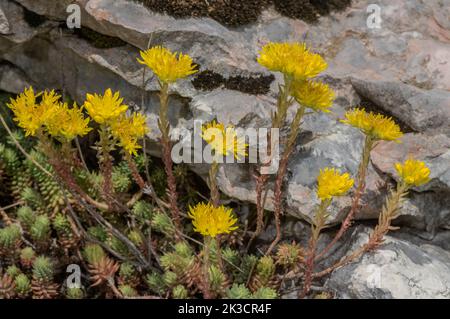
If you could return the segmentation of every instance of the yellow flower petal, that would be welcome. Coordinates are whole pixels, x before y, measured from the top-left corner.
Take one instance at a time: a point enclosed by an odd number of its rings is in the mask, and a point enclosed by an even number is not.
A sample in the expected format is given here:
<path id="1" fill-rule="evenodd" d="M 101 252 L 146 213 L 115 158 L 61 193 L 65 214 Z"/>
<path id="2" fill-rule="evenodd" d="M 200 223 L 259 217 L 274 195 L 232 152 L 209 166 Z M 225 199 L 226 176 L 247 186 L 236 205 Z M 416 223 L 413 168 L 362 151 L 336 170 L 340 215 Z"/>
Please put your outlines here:
<path id="1" fill-rule="evenodd" d="M 94 121 L 100 124 L 108 124 L 112 121 L 116 119 L 127 111 L 128 107 L 127 105 L 123 104 L 123 98 L 120 98 L 120 94 L 121 93 L 117 92 L 113 94 L 111 89 L 107 89 L 103 95 L 91 94 L 86 94 L 86 101 L 84 105 L 88 113 Z"/>
<path id="2" fill-rule="evenodd" d="M 318 196 L 321 200 L 328 199 L 337 196 L 343 196 L 353 187 L 354 181 L 348 173 L 341 174 L 338 169 L 330 168 L 326 168 L 320 171 L 318 178 L 318 188 L 317 192 Z"/>
<path id="3" fill-rule="evenodd" d="M 238 219 L 233 214 L 232 209 L 229 209 L 223 206 L 215 207 L 210 203 L 200 203 L 193 207 L 189 207 L 188 217 L 192 219 L 192 223 L 195 231 L 205 236 L 215 237 L 221 234 L 228 234 L 238 228 L 236 225 Z"/>
<path id="4" fill-rule="evenodd" d="M 298 103 L 315 111 L 321 111 L 327 113 L 331 111 L 329 109 L 333 104 L 335 97 L 334 91 L 330 89 L 328 85 L 320 82 L 306 81 L 296 81 L 293 85 L 292 90 L 292 94 Z"/>
<path id="5" fill-rule="evenodd" d="M 139 113 L 134 113 L 130 116 L 122 115 L 111 123 L 111 131 L 113 136 L 117 138 L 120 144 L 129 154 L 133 155 L 137 155 L 137 150 L 142 147 L 138 144 L 139 139 L 142 139 L 149 130 L 146 121 L 146 117 Z"/>
<path id="6" fill-rule="evenodd" d="M 60 96 L 53 91 L 47 91 L 36 94 L 31 86 L 30 88 L 24 90 L 16 99 L 12 99 L 7 105 L 12 111 L 14 114 L 14 119 L 18 124 L 18 126 L 24 129 L 27 136 L 34 136 L 43 126 L 52 115 L 59 102 Z M 42 96 L 41 102 L 37 104 L 37 97 Z"/>
<path id="7" fill-rule="evenodd" d="M 138 62 L 145 65 L 151 69 L 161 82 L 166 83 L 170 83 L 175 82 L 179 79 L 184 78 L 197 72 L 196 67 L 193 63 L 192 58 L 188 55 L 173 53 L 169 50 L 161 46 L 157 46 L 141 52 L 142 60 L 138 58 Z"/>
<path id="8" fill-rule="evenodd" d="M 46 128 L 50 135 L 54 137 L 58 137 L 63 138 L 69 141 L 73 140 L 76 136 L 85 136 L 92 129 L 89 126 L 90 118 L 85 118 L 82 111 L 76 104 L 70 109 L 66 103 L 62 104 L 62 103 L 56 106 L 51 117 L 49 117 L 45 124 Z"/>
<path id="9" fill-rule="evenodd" d="M 429 182 L 430 169 L 426 165 L 423 161 L 420 161 L 412 159 L 407 159 L 403 164 L 399 163 L 395 163 L 395 168 L 403 182 L 410 186 L 420 186 L 425 184 Z"/>
<path id="10" fill-rule="evenodd" d="M 323 58 L 318 54 L 313 53 L 308 49 L 304 43 L 269 43 L 263 47 L 257 60 L 257 62 L 271 71 L 280 72 L 297 80 L 304 80 L 316 77 L 327 68 L 327 64 Z"/>
<path id="11" fill-rule="evenodd" d="M 368 135 L 377 140 L 395 141 L 402 137 L 403 135 L 399 126 L 394 122 L 392 118 L 380 114 L 376 114 L 372 112 L 367 112 L 363 109 L 355 109 L 348 111 L 345 115 L 345 119 L 340 121 L 343 123 L 348 124 L 357 128 L 361 130 L 364 134 Z"/>
<path id="12" fill-rule="evenodd" d="M 235 128 L 229 124 L 226 128 L 224 124 L 214 121 L 207 124 L 202 127 L 202 138 L 209 144 L 216 154 L 223 156 L 227 156 L 232 153 L 236 159 L 240 159 L 242 157 L 246 157 L 247 153 L 246 149 L 248 145 L 246 144 L 244 139 L 237 136 L 237 132 Z"/>

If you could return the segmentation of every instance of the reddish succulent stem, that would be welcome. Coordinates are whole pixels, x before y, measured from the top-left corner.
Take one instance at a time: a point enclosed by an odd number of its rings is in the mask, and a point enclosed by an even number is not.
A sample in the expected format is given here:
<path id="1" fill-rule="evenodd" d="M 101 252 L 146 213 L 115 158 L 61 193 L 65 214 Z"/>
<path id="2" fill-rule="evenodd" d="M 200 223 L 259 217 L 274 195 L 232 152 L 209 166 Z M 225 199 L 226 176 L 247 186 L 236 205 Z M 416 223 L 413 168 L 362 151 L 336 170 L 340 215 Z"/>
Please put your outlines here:
<path id="1" fill-rule="evenodd" d="M 279 91 L 276 111 L 272 115 L 272 128 L 281 128 L 285 122 L 288 108 L 292 104 L 289 98 L 291 91 L 292 79 L 286 76 L 284 77 L 284 86 L 279 86 Z M 256 194 L 257 222 L 256 229 L 246 248 L 249 248 L 254 239 L 261 233 L 264 227 L 264 220 L 265 198 L 264 194 L 269 177 L 270 176 L 257 173 L 256 182 Z M 272 156 L 271 143 L 271 132 L 269 132 L 268 139 L 268 155 Z M 279 217 L 275 216 L 276 222 L 279 228 Z M 280 229 L 277 230 L 277 236 L 279 235 Z"/>
<path id="2" fill-rule="evenodd" d="M 99 131 L 100 137 L 98 156 L 100 164 L 100 170 L 104 179 L 103 184 L 102 192 L 103 198 L 106 202 L 110 202 L 111 198 L 113 198 L 113 186 L 112 177 L 113 163 L 113 159 L 110 153 L 111 147 L 110 139 L 108 129 L 105 125 L 102 125 Z"/>
<path id="3" fill-rule="evenodd" d="M 300 131 L 300 127 L 301 121 L 305 113 L 306 109 L 304 106 L 300 106 L 297 111 L 291 126 L 290 134 L 286 146 L 286 148 L 280 161 L 278 172 L 276 177 L 274 195 L 274 209 L 275 217 L 276 233 L 276 237 L 267 250 L 266 255 L 270 254 L 274 248 L 281 239 L 281 224 L 282 206 L 282 202 L 283 186 L 284 178 L 286 174 L 290 156 L 292 154 L 296 140 Z"/>
<path id="4" fill-rule="evenodd" d="M 309 292 L 312 284 L 314 267 L 315 265 L 315 258 L 317 245 L 321 232 L 324 227 L 326 221 L 327 213 L 328 208 L 331 203 L 331 199 L 324 199 L 320 204 L 314 217 L 313 223 L 311 227 L 311 237 L 309 243 L 309 247 L 307 255 L 307 259 L 305 263 L 305 273 L 304 288 L 301 294 L 300 293 L 300 298 L 304 298 Z"/>
<path id="5" fill-rule="evenodd" d="M 138 185 L 141 189 L 144 189 L 146 185 L 144 180 L 141 176 L 135 162 L 134 161 L 130 154 L 126 153 L 125 156 L 125 158 L 131 171 L 133 178 Z"/>
<path id="6" fill-rule="evenodd" d="M 161 83 L 160 98 L 160 103 L 159 120 L 158 124 L 162 135 L 161 139 L 162 149 L 162 159 L 164 163 L 168 186 L 168 194 L 170 207 L 175 226 L 180 233 L 181 231 L 181 227 L 180 212 L 178 206 L 178 195 L 176 185 L 176 180 L 173 171 L 173 162 L 171 157 L 172 145 L 170 138 L 170 125 L 167 114 L 168 112 L 169 84 L 165 83 Z"/>

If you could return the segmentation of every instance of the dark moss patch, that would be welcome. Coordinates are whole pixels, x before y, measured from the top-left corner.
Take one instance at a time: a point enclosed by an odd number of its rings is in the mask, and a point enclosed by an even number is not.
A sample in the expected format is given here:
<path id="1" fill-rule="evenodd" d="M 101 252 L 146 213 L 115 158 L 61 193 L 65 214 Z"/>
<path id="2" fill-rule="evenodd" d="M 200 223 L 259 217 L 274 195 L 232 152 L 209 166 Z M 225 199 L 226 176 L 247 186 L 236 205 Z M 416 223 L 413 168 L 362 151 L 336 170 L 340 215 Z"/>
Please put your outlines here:
<path id="1" fill-rule="evenodd" d="M 193 86 L 198 90 L 204 90 L 208 91 L 213 90 L 225 84 L 225 78 L 221 75 L 212 71 L 208 70 L 198 73 L 197 75 L 192 81 Z"/>
<path id="2" fill-rule="evenodd" d="M 274 4 L 277 11 L 286 16 L 290 18 L 303 20 L 306 22 L 311 23 L 317 21 L 319 14 L 315 7 L 311 4 L 309 0 L 274 0 Z"/>
<path id="3" fill-rule="evenodd" d="M 362 107 L 367 111 L 372 111 L 372 112 L 381 114 L 392 118 L 400 127 L 402 132 L 405 133 L 413 133 L 417 132 L 408 125 L 408 124 L 401 120 L 400 119 L 389 112 L 379 107 L 374 103 L 370 100 L 362 96 L 360 96 L 361 100 L 360 105 Z"/>
<path id="4" fill-rule="evenodd" d="M 328 14 L 334 10 L 341 10 L 347 7 L 351 4 L 351 0 L 208 0 L 139 0 L 145 5 L 156 12 L 163 13 L 179 18 L 196 17 L 210 17 L 226 26 L 235 27 L 249 24 L 256 21 L 264 8 L 273 5 L 282 14 L 291 18 L 300 19 L 310 23 L 316 22 L 319 16 Z"/>
<path id="5" fill-rule="evenodd" d="M 91 43 L 94 47 L 102 49 L 106 49 L 111 48 L 125 46 L 126 42 L 116 37 L 113 37 L 101 34 L 86 27 L 83 27 L 79 29 L 75 29 L 75 34 Z"/>
<path id="6" fill-rule="evenodd" d="M 247 24 L 257 20 L 264 6 L 268 4 L 270 0 L 247 0 L 243 1 L 239 0 L 231 0 L 227 1 L 221 0 L 212 0 L 208 1 L 202 0 L 142 0 L 141 2 L 156 12 L 164 13 L 178 18 L 197 17 L 210 17 L 225 25 L 234 27 Z"/>
<path id="7" fill-rule="evenodd" d="M 23 15 L 24 19 L 30 27 L 38 27 L 43 24 L 47 20 L 45 16 L 40 15 L 34 12 L 29 10 L 24 7 L 22 7 L 23 9 Z"/>
<path id="8" fill-rule="evenodd" d="M 188 0 L 171 1 L 169 0 L 141 0 L 144 4 L 157 12 L 166 13 L 170 15 L 178 18 L 195 17 L 202 17 L 208 15 L 208 7 L 206 1 Z"/>
<path id="9" fill-rule="evenodd" d="M 263 74 L 258 76 L 250 77 L 234 76 L 229 78 L 225 83 L 225 87 L 231 90 L 234 90 L 249 94 L 255 95 L 266 94 L 269 92 L 271 83 L 276 79 L 273 75 L 264 76 Z"/>
<path id="10" fill-rule="evenodd" d="M 340 11 L 341 11 L 345 9 L 351 5 L 352 1 L 353 0 L 331 0 L 327 1 L 329 6 L 331 10 Z"/>
<path id="11" fill-rule="evenodd" d="M 300 19 L 310 23 L 316 22 L 319 17 L 328 15 L 331 11 L 340 11 L 346 8 L 351 5 L 351 0 L 273 0 L 275 7 L 279 12 L 288 17 L 296 19 Z"/>
<path id="12" fill-rule="evenodd" d="M 262 11 L 268 4 L 268 0 L 246 0 L 244 1 L 238 0 L 236 1 L 218 1 L 213 4 L 210 10 L 210 17 L 223 24 L 229 26 L 235 27 L 248 24 L 254 22 L 256 22 L 259 16 Z"/>
<path id="13" fill-rule="evenodd" d="M 257 74 L 254 76 L 243 77 L 245 76 L 233 76 L 229 78 L 225 78 L 221 75 L 210 70 L 206 70 L 199 73 L 192 81 L 194 87 L 199 90 L 210 91 L 223 86 L 228 89 L 242 92 L 248 94 L 257 95 L 269 93 L 271 83 L 276 79 L 273 75 L 266 75 Z"/>

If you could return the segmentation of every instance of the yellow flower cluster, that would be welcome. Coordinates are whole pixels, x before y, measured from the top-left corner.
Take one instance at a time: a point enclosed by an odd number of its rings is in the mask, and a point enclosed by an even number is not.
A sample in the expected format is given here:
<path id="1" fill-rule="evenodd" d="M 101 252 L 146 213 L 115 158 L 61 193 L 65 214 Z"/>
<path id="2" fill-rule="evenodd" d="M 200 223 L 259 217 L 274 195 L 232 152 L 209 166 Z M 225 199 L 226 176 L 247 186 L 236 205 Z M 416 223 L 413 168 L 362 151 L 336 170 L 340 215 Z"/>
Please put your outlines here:
<path id="1" fill-rule="evenodd" d="M 269 43 L 263 47 L 257 60 L 259 64 L 274 72 L 280 72 L 293 79 L 303 81 L 317 76 L 327 68 L 327 64 L 323 58 L 319 55 L 311 52 L 304 43 Z"/>
<path id="2" fill-rule="evenodd" d="M 335 98 L 335 94 L 328 85 L 320 82 L 310 81 L 297 81 L 293 83 L 292 92 L 293 96 L 299 104 L 318 112 L 321 111 L 326 113 L 330 112 L 329 108 L 333 105 L 333 102 Z"/>
<path id="3" fill-rule="evenodd" d="M 354 181 L 348 173 L 341 174 L 338 169 L 330 168 L 326 168 L 320 171 L 318 178 L 318 188 L 317 192 L 318 196 L 321 200 L 331 199 L 332 197 L 345 195 L 349 190 L 353 187 Z"/>
<path id="4" fill-rule="evenodd" d="M 94 121 L 100 124 L 109 124 L 119 118 L 123 114 L 128 110 L 128 106 L 123 104 L 123 98 L 120 98 L 120 93 L 118 92 L 113 93 L 111 89 L 107 89 L 103 95 L 93 94 L 87 94 L 86 99 L 84 106 L 88 113 Z"/>
<path id="5" fill-rule="evenodd" d="M 223 206 L 215 207 L 210 203 L 200 203 L 193 207 L 189 207 L 188 217 L 192 219 L 192 223 L 195 231 L 205 236 L 215 237 L 221 234 L 228 234 L 238 228 L 236 225 L 238 219 L 233 214 L 232 209 L 229 209 Z"/>
<path id="6" fill-rule="evenodd" d="M 145 65 L 151 69 L 161 82 L 166 83 L 172 83 L 180 79 L 184 78 L 197 72 L 196 67 L 193 63 L 192 58 L 188 55 L 173 53 L 165 47 L 157 46 L 141 52 L 142 60 L 138 59 L 138 62 Z"/>
<path id="7" fill-rule="evenodd" d="M 357 128 L 361 130 L 365 134 L 371 137 L 376 140 L 380 140 L 395 141 L 402 137 L 403 135 L 399 126 L 394 122 L 392 118 L 380 114 L 376 114 L 372 112 L 367 112 L 363 109 L 358 109 L 358 108 L 347 112 L 345 115 L 345 119 L 340 121 L 343 123 L 348 124 Z"/>
<path id="8" fill-rule="evenodd" d="M 230 125 L 226 127 L 223 123 L 218 123 L 215 121 L 210 122 L 202 127 L 202 132 L 201 136 L 211 147 L 217 155 L 226 156 L 232 154 L 237 160 L 248 155 L 246 149 L 248 145 L 246 144 L 244 139 L 237 136 L 237 132 L 235 128 Z"/>
<path id="9" fill-rule="evenodd" d="M 137 150 L 142 147 L 138 144 L 138 140 L 144 137 L 147 132 L 148 134 L 148 129 L 145 116 L 139 113 L 134 113 L 130 116 L 123 115 L 115 121 L 111 123 L 111 131 L 113 136 L 118 139 L 121 146 L 128 152 L 133 155 L 137 155 Z"/>
<path id="10" fill-rule="evenodd" d="M 126 113 L 128 106 L 124 104 L 119 92 L 113 93 L 111 89 L 107 89 L 103 95 L 91 94 L 87 94 L 85 105 L 85 107 L 90 116 L 98 123 L 102 125 L 108 125 L 111 129 L 111 133 L 118 141 L 121 147 L 125 149 L 130 154 L 137 155 L 137 150 L 142 147 L 138 144 L 138 140 L 144 137 L 148 130 L 145 116 L 139 113 L 134 113 L 129 116 Z"/>
<path id="11" fill-rule="evenodd" d="M 27 136 L 34 136 L 40 131 L 46 129 L 49 134 L 56 138 L 62 138 L 69 141 L 73 139 L 77 136 L 84 136 L 90 131 L 89 124 L 89 119 L 84 118 L 82 111 L 75 105 L 70 109 L 67 104 L 60 101 L 60 96 L 53 91 L 47 91 L 36 94 L 31 86 L 23 91 L 16 99 L 12 99 L 8 106 L 13 112 L 15 116 L 14 120 L 17 121 L 19 126 L 25 130 Z M 37 102 L 37 97 L 41 97 L 41 102 Z"/>
<path id="12" fill-rule="evenodd" d="M 395 167 L 399 175 L 404 183 L 409 186 L 420 186 L 425 184 L 429 182 L 430 169 L 426 165 L 423 161 L 420 161 L 412 159 L 407 159 L 403 164 L 399 163 L 395 163 Z"/>
<path id="13" fill-rule="evenodd" d="M 66 103 L 61 103 L 54 108 L 52 116 L 47 119 L 46 126 L 48 131 L 51 136 L 55 137 L 59 137 L 69 141 L 73 140 L 76 136 L 84 136 L 90 132 L 89 124 L 90 120 L 89 118 L 84 118 L 82 111 L 76 104 L 70 109 Z"/>
<path id="14" fill-rule="evenodd" d="M 24 129 L 27 136 L 34 136 L 39 129 L 43 126 L 47 118 L 51 112 L 46 108 L 43 103 L 36 103 L 36 99 L 43 93 L 35 94 L 35 93 L 32 87 L 28 88 L 15 99 L 11 99 L 7 106 L 11 109 L 14 114 L 14 119 L 18 124 L 18 126 Z"/>

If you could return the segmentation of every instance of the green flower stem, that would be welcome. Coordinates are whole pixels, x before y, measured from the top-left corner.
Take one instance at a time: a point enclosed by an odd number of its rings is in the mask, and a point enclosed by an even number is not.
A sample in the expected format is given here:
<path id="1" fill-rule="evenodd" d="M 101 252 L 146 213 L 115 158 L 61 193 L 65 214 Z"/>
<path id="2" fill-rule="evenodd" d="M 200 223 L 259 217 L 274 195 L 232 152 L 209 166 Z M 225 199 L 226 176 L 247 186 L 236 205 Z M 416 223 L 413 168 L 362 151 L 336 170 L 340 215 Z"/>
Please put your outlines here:
<path id="1" fill-rule="evenodd" d="M 165 83 L 162 83 L 159 98 L 160 96 L 160 103 L 159 118 L 158 125 L 162 135 L 162 140 L 170 140 L 169 133 L 170 135 L 170 124 L 168 118 L 168 109 L 169 103 L 168 105 L 169 93 L 169 84 Z"/>
<path id="2" fill-rule="evenodd" d="M 292 104 L 290 97 L 292 89 L 293 80 L 291 77 L 285 76 L 284 79 L 284 85 L 279 87 L 279 93 L 277 101 L 277 108 L 274 114 L 272 114 L 272 128 L 280 128 L 283 126 L 287 116 L 288 109 Z"/>
<path id="3" fill-rule="evenodd" d="M 358 172 L 358 185 L 355 192 L 351 208 L 345 219 L 343 221 L 339 230 L 331 242 L 325 247 L 321 253 L 317 255 L 316 260 L 318 260 L 324 256 L 339 240 L 350 226 L 353 219 L 359 207 L 360 200 L 365 188 L 365 182 L 367 173 L 368 165 L 370 161 L 370 153 L 374 145 L 375 141 L 370 135 L 366 135 L 364 146 L 363 148 L 361 161 Z"/>
<path id="4" fill-rule="evenodd" d="M 301 122 L 304 115 L 306 111 L 306 107 L 300 106 L 297 111 L 293 121 L 290 126 L 290 133 L 287 141 L 286 146 L 280 161 L 278 170 L 275 182 L 274 197 L 274 210 L 276 230 L 276 237 L 267 250 L 266 255 L 270 254 L 276 245 L 281 239 L 281 226 L 282 204 L 282 192 L 284 177 L 285 177 L 290 156 L 293 152 L 296 140 L 300 131 Z"/>
<path id="5" fill-rule="evenodd" d="M 328 217 L 327 210 L 331 203 L 331 199 L 322 200 L 315 214 L 313 222 L 311 226 L 311 237 L 309 242 L 309 246 L 305 268 L 305 275 L 304 288 L 300 296 L 303 299 L 309 292 L 311 287 L 313 275 L 316 250 L 321 231 L 323 230 L 327 217 Z"/>
<path id="6" fill-rule="evenodd" d="M 212 238 L 210 236 L 206 236 L 204 237 L 203 258 L 203 274 L 204 278 L 203 289 L 204 298 L 207 299 L 212 299 L 209 276 L 210 262 L 210 250 L 211 242 Z"/>
<path id="7" fill-rule="evenodd" d="M 160 105 L 158 125 L 162 135 L 161 141 L 163 152 L 162 156 L 168 181 L 168 194 L 171 213 L 178 235 L 181 233 L 182 226 L 181 228 L 180 212 L 178 206 L 178 195 L 176 187 L 176 180 L 173 171 L 173 164 L 171 156 L 172 146 L 170 139 L 170 125 L 167 113 L 168 113 L 169 85 L 166 83 L 161 83 L 160 98 Z"/>
<path id="8" fill-rule="evenodd" d="M 211 165 L 209 173 L 209 183 L 211 195 L 211 200 L 212 204 L 214 207 L 218 207 L 220 203 L 220 195 L 219 190 L 217 184 L 217 175 L 219 167 L 218 161 L 214 160 L 213 159 L 213 163 Z M 218 263 L 221 270 L 223 270 L 223 263 L 221 249 L 220 240 L 219 236 L 216 236 L 215 238 L 217 258 L 218 258 Z"/>

